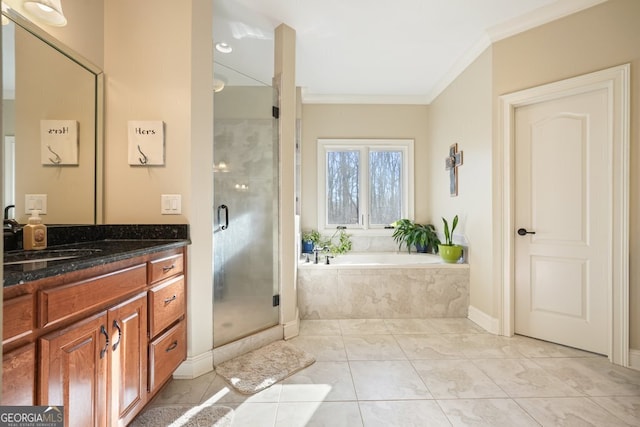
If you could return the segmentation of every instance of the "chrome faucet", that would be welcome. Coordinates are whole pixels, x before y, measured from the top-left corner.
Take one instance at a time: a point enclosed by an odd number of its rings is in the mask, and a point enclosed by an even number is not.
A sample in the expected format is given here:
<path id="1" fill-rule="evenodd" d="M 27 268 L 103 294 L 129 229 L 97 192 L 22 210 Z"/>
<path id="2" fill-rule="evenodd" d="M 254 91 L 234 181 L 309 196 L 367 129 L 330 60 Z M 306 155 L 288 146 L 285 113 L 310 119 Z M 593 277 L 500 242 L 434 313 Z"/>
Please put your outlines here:
<path id="1" fill-rule="evenodd" d="M 318 264 L 319 262 L 319 253 L 324 251 L 328 250 L 328 247 L 326 246 L 320 247 L 314 246 L 313 253 L 314 251 L 314 264 Z"/>
<path id="2" fill-rule="evenodd" d="M 4 208 L 4 218 L 3 223 L 4 229 L 10 230 L 11 232 L 15 234 L 20 228 L 20 224 L 14 219 L 9 219 L 9 211 L 11 208 L 15 208 L 15 205 L 9 205 Z"/>

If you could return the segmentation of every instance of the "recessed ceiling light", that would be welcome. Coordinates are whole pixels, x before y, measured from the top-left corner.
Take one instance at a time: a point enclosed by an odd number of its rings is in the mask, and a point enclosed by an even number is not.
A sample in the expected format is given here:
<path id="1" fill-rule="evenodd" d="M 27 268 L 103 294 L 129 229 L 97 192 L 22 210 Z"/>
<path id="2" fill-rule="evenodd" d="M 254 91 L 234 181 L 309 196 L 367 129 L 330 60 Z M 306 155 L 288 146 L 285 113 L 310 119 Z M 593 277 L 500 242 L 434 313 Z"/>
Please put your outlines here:
<path id="1" fill-rule="evenodd" d="M 222 53 L 231 53 L 233 49 L 230 45 L 224 42 L 220 42 L 215 45 L 216 50 Z"/>

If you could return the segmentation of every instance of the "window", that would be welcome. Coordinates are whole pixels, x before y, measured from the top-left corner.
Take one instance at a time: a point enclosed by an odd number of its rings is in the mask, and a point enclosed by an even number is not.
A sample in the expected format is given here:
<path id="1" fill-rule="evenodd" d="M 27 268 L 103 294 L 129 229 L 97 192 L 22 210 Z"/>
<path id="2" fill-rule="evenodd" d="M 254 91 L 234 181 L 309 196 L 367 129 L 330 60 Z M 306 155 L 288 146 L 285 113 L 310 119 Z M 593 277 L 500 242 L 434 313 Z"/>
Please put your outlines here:
<path id="1" fill-rule="evenodd" d="M 349 140 L 319 139 L 318 144 L 318 215 L 319 229 L 334 229 L 338 226 L 346 226 L 350 229 L 358 229 L 369 230 L 382 229 L 397 219 L 413 217 L 413 140 Z"/>

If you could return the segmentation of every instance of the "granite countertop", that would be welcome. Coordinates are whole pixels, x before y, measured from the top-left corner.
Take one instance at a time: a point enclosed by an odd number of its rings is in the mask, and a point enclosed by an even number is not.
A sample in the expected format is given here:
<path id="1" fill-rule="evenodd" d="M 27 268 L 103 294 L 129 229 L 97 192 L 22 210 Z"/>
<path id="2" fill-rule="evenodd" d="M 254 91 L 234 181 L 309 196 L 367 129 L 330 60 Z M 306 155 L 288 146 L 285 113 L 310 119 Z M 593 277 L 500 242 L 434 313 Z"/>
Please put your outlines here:
<path id="1" fill-rule="evenodd" d="M 4 265 L 3 286 L 7 287 L 109 263 L 178 247 L 187 246 L 190 242 L 188 225 L 98 225 L 94 226 L 49 226 L 47 230 L 48 246 L 46 250 L 62 250 L 69 249 L 76 250 L 82 255 L 75 258 L 33 262 L 32 263 Z M 5 252 L 5 259 L 14 253 L 23 251 Z"/>

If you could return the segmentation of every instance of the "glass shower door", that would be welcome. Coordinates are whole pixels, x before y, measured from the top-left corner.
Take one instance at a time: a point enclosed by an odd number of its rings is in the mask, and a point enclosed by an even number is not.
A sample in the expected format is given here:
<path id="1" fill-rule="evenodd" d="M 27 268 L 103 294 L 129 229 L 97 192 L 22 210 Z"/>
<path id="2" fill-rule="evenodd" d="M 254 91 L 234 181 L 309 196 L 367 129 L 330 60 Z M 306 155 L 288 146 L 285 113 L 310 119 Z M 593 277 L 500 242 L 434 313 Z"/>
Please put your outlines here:
<path id="1" fill-rule="evenodd" d="M 227 86 L 214 96 L 214 284 L 214 348 L 278 324 L 279 314 L 276 298 L 279 282 L 278 259 L 279 248 L 278 243 L 278 165 L 277 122 L 271 115 L 275 89 L 258 83 L 253 85 Z M 226 71 L 222 65 L 215 64 L 215 72 Z"/>

